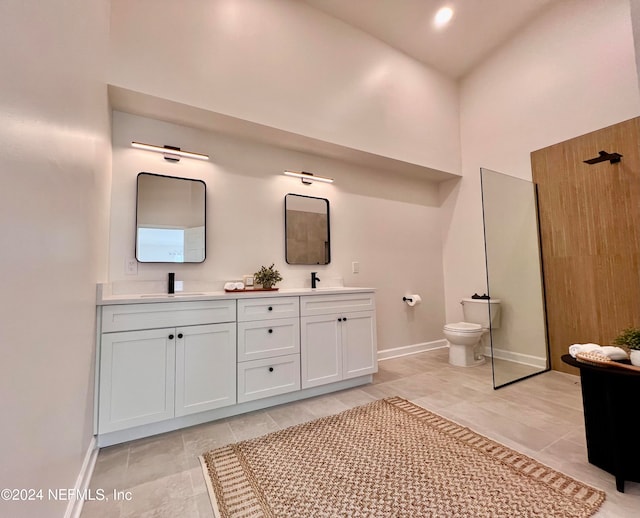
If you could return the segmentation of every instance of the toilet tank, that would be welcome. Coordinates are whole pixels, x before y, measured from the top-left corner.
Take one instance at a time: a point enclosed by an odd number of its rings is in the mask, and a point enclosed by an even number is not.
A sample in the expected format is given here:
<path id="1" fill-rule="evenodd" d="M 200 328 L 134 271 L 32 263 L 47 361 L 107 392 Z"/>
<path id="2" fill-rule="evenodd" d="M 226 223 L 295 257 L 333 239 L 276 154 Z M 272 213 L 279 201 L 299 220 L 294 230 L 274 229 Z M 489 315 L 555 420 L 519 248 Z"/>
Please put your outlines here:
<path id="1" fill-rule="evenodd" d="M 480 299 L 464 298 L 461 303 L 463 307 L 464 322 L 480 324 L 484 328 L 492 327 L 494 330 L 500 327 L 500 299 Z M 489 314 L 491 317 L 491 327 L 489 324 Z"/>

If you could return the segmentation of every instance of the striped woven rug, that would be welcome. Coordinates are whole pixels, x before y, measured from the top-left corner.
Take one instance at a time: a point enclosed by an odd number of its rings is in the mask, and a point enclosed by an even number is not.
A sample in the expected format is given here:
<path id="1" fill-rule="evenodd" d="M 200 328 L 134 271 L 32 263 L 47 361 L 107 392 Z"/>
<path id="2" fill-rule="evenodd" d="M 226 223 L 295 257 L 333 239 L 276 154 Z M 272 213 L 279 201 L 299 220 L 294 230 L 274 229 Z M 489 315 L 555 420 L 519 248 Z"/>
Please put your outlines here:
<path id="1" fill-rule="evenodd" d="M 202 455 L 201 460 L 216 517 L 250 518 L 257 517 L 285 518 L 350 517 L 502 517 L 509 518 L 588 517 L 595 513 L 604 500 L 605 494 L 500 444 L 400 398 L 394 397 L 376 401 L 369 404 L 253 439 L 222 447 Z"/>

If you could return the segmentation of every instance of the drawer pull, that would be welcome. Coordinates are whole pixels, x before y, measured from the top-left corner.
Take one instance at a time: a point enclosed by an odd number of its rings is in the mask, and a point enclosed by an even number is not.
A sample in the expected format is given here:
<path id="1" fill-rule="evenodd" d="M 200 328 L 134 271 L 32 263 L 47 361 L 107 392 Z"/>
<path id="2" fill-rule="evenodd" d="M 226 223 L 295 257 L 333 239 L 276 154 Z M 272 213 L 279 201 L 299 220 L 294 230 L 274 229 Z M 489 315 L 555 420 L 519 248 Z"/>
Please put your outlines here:
<path id="1" fill-rule="evenodd" d="M 268 311 L 272 311 L 273 309 L 272 305 L 271 307 L 270 305 L 268 308 Z"/>
<path id="2" fill-rule="evenodd" d="M 273 372 L 274 371 L 274 367 L 269 367 L 269 372 Z"/>
<path id="3" fill-rule="evenodd" d="M 268 332 L 269 333 L 273 333 L 273 329 L 269 329 Z"/>
<path id="4" fill-rule="evenodd" d="M 181 333 L 180 333 L 176 336 L 180 339 L 183 338 L 183 334 Z"/>
<path id="5" fill-rule="evenodd" d="M 172 334 L 171 333 L 168 337 L 169 340 L 173 340 L 174 339 L 174 335 Z"/>

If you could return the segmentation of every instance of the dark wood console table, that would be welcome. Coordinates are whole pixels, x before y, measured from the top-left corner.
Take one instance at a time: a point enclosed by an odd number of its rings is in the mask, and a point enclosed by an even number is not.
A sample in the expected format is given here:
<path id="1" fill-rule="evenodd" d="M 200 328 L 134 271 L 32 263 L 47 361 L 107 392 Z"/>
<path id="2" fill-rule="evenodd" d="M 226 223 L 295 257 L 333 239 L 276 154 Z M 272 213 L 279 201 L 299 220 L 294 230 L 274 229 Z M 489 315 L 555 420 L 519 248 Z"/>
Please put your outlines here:
<path id="1" fill-rule="evenodd" d="M 617 491 L 624 492 L 624 481 L 640 482 L 640 448 L 635 447 L 639 414 L 638 399 L 640 395 L 640 372 L 611 367 L 603 367 L 580 362 L 567 354 L 562 356 L 562 361 L 580 370 L 588 458 L 589 462 L 615 476 Z"/>

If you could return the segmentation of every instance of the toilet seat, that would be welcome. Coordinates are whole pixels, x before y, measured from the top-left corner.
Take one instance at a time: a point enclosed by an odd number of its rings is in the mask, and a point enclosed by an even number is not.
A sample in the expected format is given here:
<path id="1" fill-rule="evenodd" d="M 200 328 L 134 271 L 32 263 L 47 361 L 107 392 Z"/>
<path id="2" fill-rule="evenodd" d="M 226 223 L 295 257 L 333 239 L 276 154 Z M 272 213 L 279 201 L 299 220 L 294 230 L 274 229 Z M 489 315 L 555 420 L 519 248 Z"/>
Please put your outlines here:
<path id="1" fill-rule="evenodd" d="M 444 325 L 444 330 L 463 334 L 467 333 L 472 334 L 482 330 L 482 326 L 479 324 L 470 323 L 466 322 L 460 322 L 456 323 L 452 323 Z"/>

